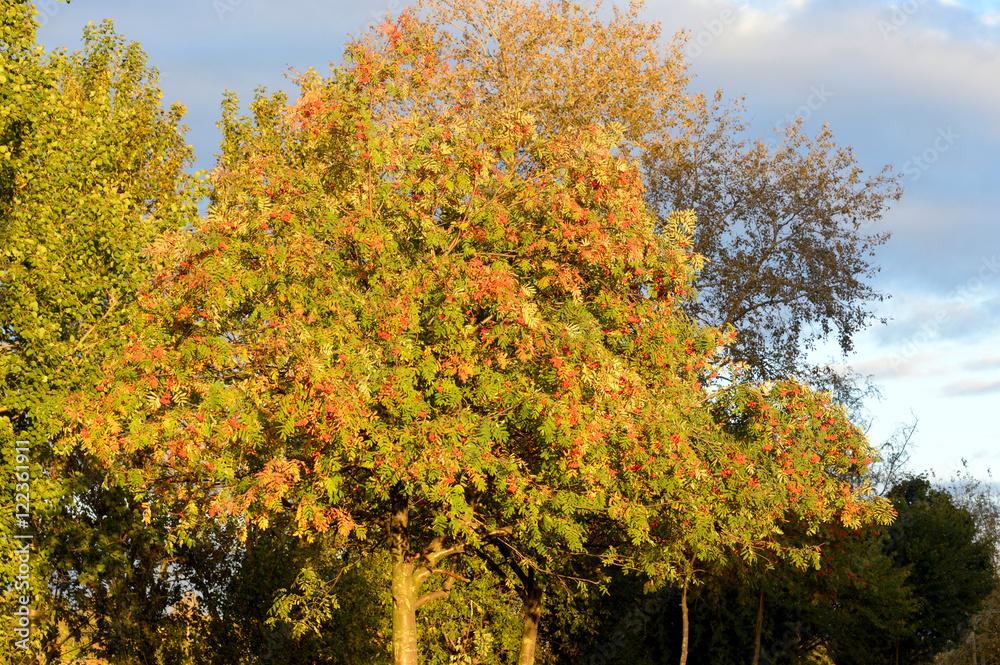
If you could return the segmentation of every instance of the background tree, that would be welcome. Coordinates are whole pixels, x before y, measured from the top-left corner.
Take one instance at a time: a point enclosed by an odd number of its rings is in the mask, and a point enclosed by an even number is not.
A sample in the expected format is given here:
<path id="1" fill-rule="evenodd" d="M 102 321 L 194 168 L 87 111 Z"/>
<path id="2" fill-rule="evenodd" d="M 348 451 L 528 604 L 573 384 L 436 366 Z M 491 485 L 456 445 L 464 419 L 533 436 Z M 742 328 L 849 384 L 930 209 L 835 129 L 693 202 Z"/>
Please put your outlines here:
<path id="1" fill-rule="evenodd" d="M 986 599 L 972 620 L 972 629 L 959 644 L 938 656 L 933 662 L 942 665 L 977 665 L 991 662 L 1000 658 L 1000 610 L 1000 591 L 994 590 L 992 594 Z"/>
<path id="2" fill-rule="evenodd" d="M 675 143 L 654 146 L 643 155 L 649 189 L 648 201 L 663 214 L 680 209 L 693 209 L 699 220 L 693 248 L 708 259 L 696 282 L 700 297 L 687 308 L 695 319 L 709 325 L 732 324 L 740 333 L 730 351 L 749 367 L 749 380 L 769 380 L 794 374 L 836 390 L 839 398 L 853 403 L 850 379 L 826 367 L 806 365 L 805 355 L 820 340 L 833 336 L 845 355 L 853 349 L 853 336 L 875 320 L 871 306 L 885 297 L 867 283 L 879 270 L 871 262 L 876 248 L 889 238 L 888 232 L 866 233 L 880 218 L 887 203 L 902 194 L 886 167 L 878 176 L 865 179 L 851 149 L 836 146 L 831 129 L 824 127 L 813 140 L 804 134 L 800 121 L 785 128 L 782 142 L 775 149 L 763 140 L 744 139 L 747 127 L 714 106 L 704 112 L 690 132 Z"/>
<path id="3" fill-rule="evenodd" d="M 659 24 L 641 19 L 644 3 L 630 1 L 626 7 L 613 6 L 610 19 L 601 18 L 601 2 L 586 6 L 562 0 L 526 3 L 515 0 L 487 3 L 476 0 L 424 0 L 419 3 L 422 20 L 447 32 L 442 45 L 449 50 L 450 74 L 441 80 L 441 95 L 459 95 L 471 88 L 486 108 L 496 112 L 530 111 L 543 131 L 556 132 L 598 124 L 615 126 L 619 130 L 618 147 L 635 157 L 669 133 L 681 134 L 700 106 L 700 99 L 687 93 L 689 77 L 682 50 L 686 39 L 681 32 L 664 44 Z"/>
<path id="4" fill-rule="evenodd" d="M 920 599 L 919 614 L 914 618 L 914 635 L 895 644 L 876 644 L 875 650 L 891 653 L 898 648 L 900 662 L 930 662 L 935 654 L 958 642 L 970 628 L 971 618 L 997 585 L 994 564 L 996 545 L 991 533 L 979 533 L 974 515 L 958 506 L 946 491 L 933 488 L 926 478 L 915 476 L 894 487 L 888 495 L 898 512 L 898 520 L 884 533 L 884 549 L 898 565 L 910 569 L 908 583 Z"/>
<path id="5" fill-rule="evenodd" d="M 777 131 L 776 141 L 748 139 L 744 100 L 724 104 L 721 91 L 712 99 L 689 91 L 690 72 L 682 50 L 686 37 L 681 32 L 664 45 L 659 25 L 642 20 L 643 2 L 630 2 L 627 9 L 614 8 L 608 21 L 600 19 L 601 3 L 585 8 L 568 0 L 528 4 L 513 0 L 485 4 L 476 0 L 426 0 L 420 4 L 428 22 L 452 28 L 454 50 L 451 90 L 471 88 L 496 110 L 524 109 L 535 115 L 542 126 L 554 130 L 603 122 L 621 129 L 620 149 L 640 160 L 649 204 L 664 220 L 677 211 L 694 210 L 697 217 L 693 249 L 707 260 L 694 281 L 699 296 L 684 307 L 702 325 L 733 325 L 740 334 L 727 351 L 750 368 L 744 380 L 769 380 L 797 375 L 820 387 L 832 388 L 855 407 L 865 392 L 854 377 L 807 363 L 806 354 L 820 340 L 833 337 L 845 355 L 853 349 L 853 336 L 876 320 L 871 307 L 885 297 L 869 284 L 879 268 L 872 261 L 875 249 L 889 239 L 888 231 L 872 231 L 890 202 L 899 198 L 901 190 L 887 165 L 877 176 L 866 178 L 851 149 L 837 146 L 829 126 L 808 138 L 798 121 Z"/>
<path id="6" fill-rule="evenodd" d="M 292 517 L 285 514 L 266 530 L 249 525 L 245 542 L 236 546 L 233 567 L 220 594 L 204 606 L 212 618 L 198 638 L 205 651 L 201 662 L 222 664 L 264 661 L 277 664 L 308 662 L 367 665 L 391 663 L 391 652 L 387 647 L 391 631 L 391 601 L 382 582 L 386 569 L 386 559 L 343 550 L 326 538 L 318 538 L 309 543 L 295 535 Z"/>
<path id="7" fill-rule="evenodd" d="M 957 472 L 944 483 L 957 506 L 973 515 L 976 522 L 979 538 L 996 543 L 1000 542 L 1000 501 L 990 473 L 986 481 L 973 477 L 963 459 L 963 469 Z M 972 630 L 956 648 L 939 656 L 937 660 L 946 665 L 964 665 L 968 663 L 985 663 L 1000 656 L 1000 589 L 995 589 L 983 603 L 972 620 Z M 1000 571 L 1000 549 L 993 547 L 993 563 L 995 571 Z"/>

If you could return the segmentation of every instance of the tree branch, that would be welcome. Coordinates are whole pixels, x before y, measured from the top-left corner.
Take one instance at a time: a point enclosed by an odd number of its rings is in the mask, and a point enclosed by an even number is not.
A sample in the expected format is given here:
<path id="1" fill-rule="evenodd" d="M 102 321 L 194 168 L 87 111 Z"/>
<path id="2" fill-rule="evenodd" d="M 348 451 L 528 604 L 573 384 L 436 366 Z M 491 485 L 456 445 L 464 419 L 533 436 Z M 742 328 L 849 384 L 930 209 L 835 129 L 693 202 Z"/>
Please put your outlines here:
<path id="1" fill-rule="evenodd" d="M 416 602 L 414 610 L 418 609 L 425 604 L 436 600 L 445 598 L 450 595 L 450 591 L 454 583 L 454 577 L 450 577 L 445 583 L 442 589 L 421 596 Z"/>

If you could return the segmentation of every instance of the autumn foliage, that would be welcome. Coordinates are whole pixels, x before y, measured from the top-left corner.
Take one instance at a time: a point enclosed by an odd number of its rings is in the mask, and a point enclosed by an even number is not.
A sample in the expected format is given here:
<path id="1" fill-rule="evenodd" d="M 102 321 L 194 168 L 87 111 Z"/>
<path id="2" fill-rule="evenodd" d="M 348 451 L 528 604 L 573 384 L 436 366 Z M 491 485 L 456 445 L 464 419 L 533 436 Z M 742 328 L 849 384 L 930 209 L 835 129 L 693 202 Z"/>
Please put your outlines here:
<path id="1" fill-rule="evenodd" d="M 396 662 L 416 662 L 414 618 L 422 583 L 458 557 L 494 542 L 540 571 L 554 573 L 575 555 L 640 568 L 657 580 L 689 583 L 701 563 L 736 551 L 750 560 L 767 551 L 805 565 L 818 551 L 780 546 L 780 524 L 792 513 L 813 528 L 836 515 L 846 525 L 890 519 L 890 509 L 844 479 L 870 462 L 872 451 L 841 408 L 794 380 L 748 385 L 722 383 L 720 349 L 732 340 L 731 331 L 695 325 L 681 310 L 701 260 L 689 249 L 694 217 L 680 212 L 659 225 L 645 206 L 638 169 L 613 150 L 622 139 L 613 127 L 596 124 L 544 133 L 533 115 L 515 110 L 486 112 L 478 95 L 442 96 L 450 58 L 435 30 L 407 15 L 382 27 L 379 38 L 349 48 L 347 65 L 325 79 L 311 72 L 300 78 L 301 97 L 289 107 L 280 95 L 255 99 L 252 118 L 238 118 L 234 97 L 226 103 L 223 152 L 210 211 L 196 229 L 167 232 L 148 251 L 163 268 L 142 290 L 123 354 L 108 358 L 92 391 L 80 391 L 68 401 L 66 438 L 103 464 L 109 477 L 146 500 L 147 522 L 159 512 L 173 514 L 172 542 L 191 542 L 204 524 L 223 519 L 264 530 L 282 513 L 292 514 L 301 536 L 334 533 L 342 544 L 390 540 Z"/>

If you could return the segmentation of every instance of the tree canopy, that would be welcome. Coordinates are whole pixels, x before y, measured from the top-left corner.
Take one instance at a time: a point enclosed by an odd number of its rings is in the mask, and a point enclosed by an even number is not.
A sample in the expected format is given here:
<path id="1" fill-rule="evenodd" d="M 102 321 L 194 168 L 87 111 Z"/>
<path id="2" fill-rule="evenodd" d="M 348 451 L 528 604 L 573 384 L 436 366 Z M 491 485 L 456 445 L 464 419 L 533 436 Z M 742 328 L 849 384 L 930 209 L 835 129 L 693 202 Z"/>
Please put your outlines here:
<path id="1" fill-rule="evenodd" d="M 227 589 L 231 600 L 206 599 L 206 607 L 260 611 L 261 602 L 238 600 L 254 583 L 276 598 L 270 623 L 255 615 L 227 626 L 234 644 L 262 644 L 263 627 L 297 615 L 299 631 L 337 619 L 340 575 L 363 560 L 386 576 L 367 598 L 391 598 L 392 651 L 396 663 L 415 663 L 421 655 L 417 611 L 465 594 L 495 598 L 489 612 L 508 621 L 509 589 L 490 586 L 505 575 L 520 598 L 520 663 L 534 662 L 544 594 L 566 598 L 618 568 L 679 589 L 684 661 L 688 648 L 688 592 L 722 566 L 784 561 L 798 568 L 818 564 L 822 543 L 783 537 L 790 522 L 814 536 L 833 521 L 850 528 L 892 520 L 892 506 L 871 496 L 863 476 L 875 452 L 834 398 L 790 376 L 798 335 L 760 343 L 785 364 L 750 357 L 740 317 L 701 315 L 722 305 L 698 281 L 712 273 L 698 247 L 709 228 L 727 238 L 711 207 L 730 195 L 729 174 L 715 182 L 715 198 L 696 201 L 672 195 L 677 163 L 732 117 L 690 94 L 677 39 L 662 54 L 657 27 L 639 21 L 637 3 L 605 22 L 569 3 L 481 5 L 429 2 L 421 16 L 405 13 L 352 44 L 329 78 L 306 72 L 296 100 L 260 93 L 244 118 L 233 94 L 223 101 L 223 148 L 205 216 L 197 216 L 198 180 L 183 173 L 192 158 L 179 125 L 183 107 L 164 110 L 143 53 L 105 27 L 88 29 L 82 54 L 47 56 L 34 47 L 29 2 L 6 9 L 3 144 L 0 386 L 5 441 L 28 437 L 44 503 L 32 522 L 49 540 L 35 587 L 61 593 L 43 641 L 57 653 L 62 631 L 93 638 L 109 658 L 192 656 L 190 634 L 161 651 L 155 642 L 182 622 L 203 627 L 195 612 L 177 610 L 181 587 L 170 577 L 189 571 L 189 585 Z M 816 143 L 794 137 L 773 168 L 801 172 L 816 196 L 796 199 L 828 216 L 810 240 L 848 255 L 862 239 L 840 223 L 856 209 L 875 219 L 885 198 L 886 179 L 861 183 L 854 159 L 823 134 Z M 784 200 L 791 182 L 740 156 L 733 169 L 773 198 L 732 214 L 747 221 Z M 847 322 L 843 340 L 865 319 L 836 312 L 872 295 L 856 281 L 835 305 L 809 305 L 796 316 Z M 253 561 L 294 552 L 296 596 L 275 590 L 293 576 L 254 577 Z M 708 259 L 733 263 L 750 299 L 769 291 L 737 254 L 719 252 Z M 379 651 L 360 639 L 337 653 L 377 659 Z M 866 264 L 819 261 L 854 280 Z M 450 647 L 486 637 L 439 632 Z M 244 568 L 224 564 L 236 546 Z M 796 280 L 833 275 L 811 267 Z M 347 575 L 343 584 L 363 584 L 373 576 Z M 752 382 L 733 368 L 749 362 Z M 694 165 L 683 173 L 712 181 Z M 376 620 L 363 630 L 385 634 Z"/>
<path id="2" fill-rule="evenodd" d="M 688 248 L 693 219 L 679 212 L 666 227 L 646 212 L 639 171 L 611 151 L 618 143 L 613 130 L 595 125 L 543 136 L 527 113 L 484 114 L 478 96 L 441 100 L 436 77 L 448 75 L 439 34 L 406 15 L 381 27 L 382 39 L 349 48 L 349 64 L 326 80 L 307 73 L 298 102 L 286 108 L 282 95 L 255 99 L 252 118 L 238 118 L 232 97 L 223 121 L 224 155 L 215 175 L 212 208 L 196 229 L 163 233 L 149 251 L 164 268 L 139 295 L 143 314 L 128 329 L 124 353 L 105 362 L 97 393 L 79 393 L 67 408 L 73 442 L 102 461 L 114 483 L 187 502 L 173 537 L 187 543 L 204 519 L 227 513 L 263 528 L 289 510 L 303 536 L 335 531 L 345 542 L 387 538 L 391 557 L 396 662 L 416 660 L 415 610 L 440 595 L 418 593 L 429 576 L 448 575 L 448 558 L 499 542 L 523 566 L 558 572 L 565 556 L 591 556 L 607 565 L 627 562 L 662 580 L 690 580 L 698 565 L 736 547 L 749 558 L 768 548 L 803 565 L 818 552 L 779 546 L 773 535 L 789 510 L 815 527 L 837 513 L 846 524 L 889 519 L 889 506 L 869 501 L 829 472 L 863 467 L 871 450 L 840 408 L 794 381 L 715 391 L 719 349 L 731 335 L 693 322 L 680 310 L 698 261 Z M 530 663 L 534 637 L 526 630 L 522 656 Z"/>

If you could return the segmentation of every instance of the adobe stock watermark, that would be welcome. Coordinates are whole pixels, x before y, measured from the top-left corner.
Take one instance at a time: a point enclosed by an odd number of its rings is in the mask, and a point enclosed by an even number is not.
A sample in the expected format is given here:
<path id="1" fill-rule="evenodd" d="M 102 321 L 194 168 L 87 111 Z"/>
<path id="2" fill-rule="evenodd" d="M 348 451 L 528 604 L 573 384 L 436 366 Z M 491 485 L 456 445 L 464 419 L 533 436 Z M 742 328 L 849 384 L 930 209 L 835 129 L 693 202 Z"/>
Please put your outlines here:
<path id="1" fill-rule="evenodd" d="M 748 0 L 733 0 L 728 7 L 723 8 L 715 17 L 703 20 L 700 27 L 692 30 L 692 35 L 687 45 L 686 50 L 688 58 L 693 60 L 699 57 L 725 32 L 726 28 L 737 20 L 739 8 L 746 7 Z"/>
<path id="2" fill-rule="evenodd" d="M 891 13 L 888 21 L 880 19 L 876 22 L 876 26 L 884 39 L 888 39 L 892 34 L 902 29 L 914 14 L 915 14 L 926 4 L 927 0 L 907 0 L 900 5 L 894 4 L 890 5 Z"/>
<path id="3" fill-rule="evenodd" d="M 45 27 L 50 20 L 55 17 L 59 9 L 59 4 L 52 0 L 43 0 L 34 4 L 38 12 L 36 20 L 38 21 L 40 27 Z"/>
<path id="4" fill-rule="evenodd" d="M 28 441 L 15 441 L 14 505 L 15 529 L 13 536 L 15 543 L 13 555 L 17 566 L 14 589 L 18 593 L 13 619 L 15 633 L 20 639 L 15 641 L 15 647 L 27 652 L 31 629 L 31 591 L 30 587 L 31 555 L 30 547 L 33 536 L 23 532 L 29 529 L 28 519 L 30 514 L 30 465 Z"/>
<path id="5" fill-rule="evenodd" d="M 244 4 L 245 0 L 212 0 L 212 6 L 216 13 L 220 21 L 224 21 L 227 14 L 234 12 L 236 9 Z"/>
<path id="6" fill-rule="evenodd" d="M 832 91 L 828 90 L 825 84 L 820 84 L 819 86 L 813 85 L 809 88 L 810 93 L 803 104 L 799 105 L 793 112 L 786 114 L 785 118 L 786 124 L 794 124 L 797 120 L 808 121 L 816 111 L 820 110 L 834 94 Z"/>
<path id="7" fill-rule="evenodd" d="M 760 662 L 767 664 L 773 664 L 801 641 L 801 637 L 803 630 L 803 625 L 800 623 L 785 624 L 785 629 L 780 637 L 769 644 L 767 649 L 763 650 L 761 654 Z"/>
<path id="8" fill-rule="evenodd" d="M 630 643 L 634 635 L 640 631 L 660 612 L 667 602 L 678 596 L 677 590 L 671 587 L 664 587 L 648 598 L 638 607 L 632 609 L 619 623 L 611 637 L 586 658 L 582 662 L 586 665 L 604 665 L 616 657 L 626 644 Z"/>
<path id="9" fill-rule="evenodd" d="M 834 92 L 828 89 L 826 84 L 810 85 L 808 97 L 802 103 L 792 111 L 785 114 L 783 121 L 786 126 L 792 126 L 799 122 L 806 122 L 834 96 Z M 763 142 L 768 151 L 776 151 L 781 145 L 777 138 L 769 138 Z M 776 126 L 779 123 L 772 123 Z"/>
<path id="10" fill-rule="evenodd" d="M 950 127 L 946 129 L 938 128 L 937 135 L 930 145 L 922 153 L 913 155 L 903 166 L 903 173 L 915 182 L 938 161 L 942 154 L 948 151 L 961 136 Z"/>
<path id="11" fill-rule="evenodd" d="M 928 344 L 938 336 L 942 326 L 950 320 L 951 315 L 947 309 L 943 308 L 937 311 L 931 319 L 923 322 L 917 331 L 910 336 L 900 352 L 893 354 L 889 359 L 891 366 L 895 370 L 909 363 L 926 348 Z M 969 303 L 986 288 L 986 284 L 995 278 L 1000 272 L 1000 262 L 995 254 L 990 257 L 982 257 L 975 275 L 969 278 L 966 283 L 955 291 L 949 302 Z"/>

